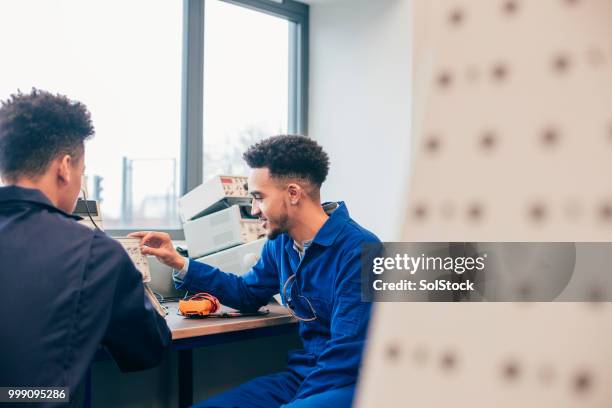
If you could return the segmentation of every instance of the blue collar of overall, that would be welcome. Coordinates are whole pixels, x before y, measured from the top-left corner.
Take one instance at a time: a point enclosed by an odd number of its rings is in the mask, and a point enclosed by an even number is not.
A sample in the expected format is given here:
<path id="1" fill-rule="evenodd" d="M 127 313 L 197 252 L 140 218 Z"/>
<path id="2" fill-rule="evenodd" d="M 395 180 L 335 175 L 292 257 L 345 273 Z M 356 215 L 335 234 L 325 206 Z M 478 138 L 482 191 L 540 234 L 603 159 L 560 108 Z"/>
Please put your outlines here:
<path id="1" fill-rule="evenodd" d="M 322 204 L 323 209 L 329 214 L 329 217 L 315 236 L 310 245 L 315 244 L 326 247 L 333 245 L 338 235 L 341 231 L 343 227 L 350 218 L 348 210 L 344 202 L 340 201 L 338 202 L 327 202 Z M 287 241 L 285 246 L 288 251 L 293 249 L 294 242 L 290 237 Z"/>
<path id="2" fill-rule="evenodd" d="M 50 201 L 40 190 L 15 186 L 7 186 L 5 187 L 0 187 L 0 205 L 11 204 L 9 203 L 25 202 L 40 206 L 62 214 L 73 219 L 80 220 L 81 217 L 66 213 L 62 210 L 54 206 Z"/>

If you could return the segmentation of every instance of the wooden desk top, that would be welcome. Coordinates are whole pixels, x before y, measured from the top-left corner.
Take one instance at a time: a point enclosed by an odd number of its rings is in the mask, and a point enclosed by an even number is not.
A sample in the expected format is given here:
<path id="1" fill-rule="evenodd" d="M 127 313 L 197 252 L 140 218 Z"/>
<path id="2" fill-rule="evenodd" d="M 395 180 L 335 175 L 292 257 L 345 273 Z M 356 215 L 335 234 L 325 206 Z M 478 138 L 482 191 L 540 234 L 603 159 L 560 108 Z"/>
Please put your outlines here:
<path id="1" fill-rule="evenodd" d="M 255 316 L 224 318 L 204 318 L 200 319 L 186 318 L 178 314 L 178 302 L 168 302 L 163 304 L 168 308 L 168 314 L 166 318 L 167 323 L 172 332 L 172 340 L 217 334 L 288 324 L 297 323 L 297 320 L 291 316 L 284 307 L 275 303 L 271 303 L 261 308 L 270 310 L 269 314 L 262 316 Z"/>

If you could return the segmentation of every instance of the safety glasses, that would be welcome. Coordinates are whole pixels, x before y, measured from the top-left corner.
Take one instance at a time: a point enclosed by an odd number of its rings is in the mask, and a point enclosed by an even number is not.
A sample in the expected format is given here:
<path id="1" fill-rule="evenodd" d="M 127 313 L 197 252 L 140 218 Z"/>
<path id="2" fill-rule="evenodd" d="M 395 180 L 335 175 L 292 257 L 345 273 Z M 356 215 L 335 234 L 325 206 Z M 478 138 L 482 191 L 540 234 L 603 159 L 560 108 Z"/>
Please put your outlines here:
<path id="1" fill-rule="evenodd" d="M 296 275 L 292 274 L 286 281 L 283 286 L 282 295 L 285 302 L 285 306 L 291 315 L 298 320 L 306 322 L 313 321 L 317 318 L 315 311 L 309 299 L 303 295 L 299 294 L 299 290 L 296 284 Z"/>

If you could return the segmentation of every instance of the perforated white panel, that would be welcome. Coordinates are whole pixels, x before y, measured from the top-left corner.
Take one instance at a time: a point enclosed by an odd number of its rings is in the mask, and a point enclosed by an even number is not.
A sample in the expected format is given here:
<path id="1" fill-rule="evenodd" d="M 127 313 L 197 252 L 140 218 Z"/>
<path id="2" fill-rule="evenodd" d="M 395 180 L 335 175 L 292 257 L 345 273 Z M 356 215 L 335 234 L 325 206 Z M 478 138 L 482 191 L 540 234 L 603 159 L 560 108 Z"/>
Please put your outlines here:
<path id="1" fill-rule="evenodd" d="M 415 105 L 411 181 L 408 187 L 404 239 L 410 241 L 612 241 L 612 27 L 612 0 L 416 0 L 414 6 Z M 376 305 L 367 352 L 358 389 L 357 407 L 612 407 L 612 309 L 609 304 L 539 303 L 525 304 L 489 303 L 475 304 L 383 303 Z"/>
<path id="2" fill-rule="evenodd" d="M 429 1 L 418 3 L 414 21 L 419 35 L 415 58 L 415 87 L 418 91 L 416 102 L 413 165 L 404 238 L 426 241 L 528 240 L 607 241 L 612 238 L 612 84 L 612 2 L 608 0 L 478 0 L 465 1 Z"/>

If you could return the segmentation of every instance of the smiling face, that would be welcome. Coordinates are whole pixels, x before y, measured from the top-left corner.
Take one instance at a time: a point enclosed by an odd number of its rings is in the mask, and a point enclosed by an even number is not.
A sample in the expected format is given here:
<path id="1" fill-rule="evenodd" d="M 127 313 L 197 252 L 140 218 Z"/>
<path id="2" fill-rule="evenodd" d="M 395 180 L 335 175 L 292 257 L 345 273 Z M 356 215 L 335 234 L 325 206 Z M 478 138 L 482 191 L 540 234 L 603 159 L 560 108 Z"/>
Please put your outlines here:
<path id="1" fill-rule="evenodd" d="M 284 185 L 271 177 L 268 168 L 256 168 L 251 169 L 248 180 L 248 186 L 249 192 L 252 197 L 252 216 L 258 216 L 263 222 L 263 226 L 269 239 L 274 239 L 283 233 L 288 232 L 290 226 L 289 201 L 290 197 Z"/>

